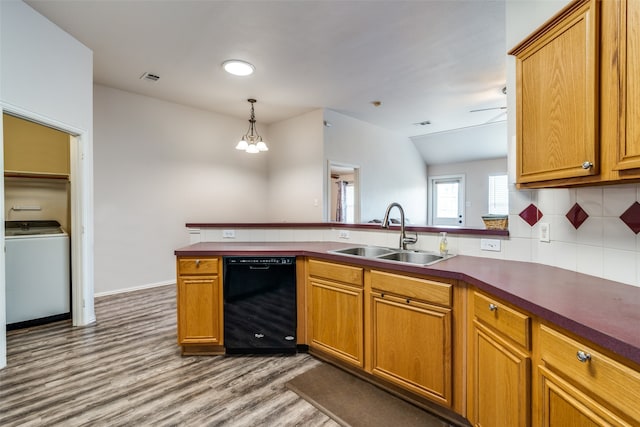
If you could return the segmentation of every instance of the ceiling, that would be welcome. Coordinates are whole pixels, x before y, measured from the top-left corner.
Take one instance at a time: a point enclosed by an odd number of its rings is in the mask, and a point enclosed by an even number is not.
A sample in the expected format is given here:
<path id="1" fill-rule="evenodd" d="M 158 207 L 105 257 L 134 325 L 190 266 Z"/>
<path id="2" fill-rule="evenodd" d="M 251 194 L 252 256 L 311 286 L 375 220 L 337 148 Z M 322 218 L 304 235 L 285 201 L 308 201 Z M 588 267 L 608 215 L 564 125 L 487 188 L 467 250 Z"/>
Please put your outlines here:
<path id="1" fill-rule="evenodd" d="M 505 119 L 505 110 L 469 111 L 506 106 L 506 98 L 502 91 L 506 81 L 505 0 L 283 0 L 277 1 L 133 0 L 25 0 L 29 5 L 94 51 L 94 82 L 103 85 L 211 111 L 248 119 L 249 107 L 246 98 L 257 98 L 256 117 L 259 123 L 272 123 L 320 108 L 327 108 L 411 137 L 480 125 Z M 220 65 L 226 59 L 243 59 L 253 64 L 257 70 L 251 77 L 237 77 L 226 74 Z M 155 83 L 139 78 L 147 71 L 161 78 Z M 452 151 L 468 152 L 463 146 Z M 421 138 L 412 138 L 419 148 Z M 506 133 L 503 150 L 506 156 Z"/>

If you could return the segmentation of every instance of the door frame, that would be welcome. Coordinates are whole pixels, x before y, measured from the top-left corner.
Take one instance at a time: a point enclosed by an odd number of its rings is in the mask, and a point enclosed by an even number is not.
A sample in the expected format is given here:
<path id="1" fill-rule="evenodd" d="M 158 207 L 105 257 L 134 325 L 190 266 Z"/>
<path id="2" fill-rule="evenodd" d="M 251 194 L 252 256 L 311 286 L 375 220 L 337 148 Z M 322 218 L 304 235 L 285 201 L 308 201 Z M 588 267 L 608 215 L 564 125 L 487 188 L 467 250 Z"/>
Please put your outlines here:
<path id="1" fill-rule="evenodd" d="M 327 160 L 325 172 L 325 193 L 323 211 L 324 221 L 330 221 L 331 215 L 331 197 L 332 179 L 331 177 L 333 168 L 344 169 L 350 169 L 349 173 L 353 173 L 354 179 L 354 223 L 359 223 L 361 219 L 361 208 L 360 171 L 360 166 L 346 163 Z"/>
<path id="2" fill-rule="evenodd" d="M 71 226 L 71 268 L 72 322 L 73 326 L 83 326 L 95 322 L 94 301 L 93 258 L 93 196 L 92 192 L 93 182 L 92 141 L 90 132 L 11 105 L 2 104 L 0 110 L 4 113 L 65 132 L 70 135 L 70 184 L 71 198 L 70 202 Z M 0 201 L 2 220 L 4 221 L 5 212 L 4 199 L 4 175 L 2 175 L 2 190 L 3 196 Z M 3 285 L 0 289 L 6 290 L 4 273 L 0 279 Z M 4 271 L 5 261 L 4 251 L 0 257 Z M 0 137 L 0 147 L 4 150 L 4 140 Z M 1 235 L 4 239 L 4 228 Z M 2 163 L 4 171 L 4 158 Z"/>

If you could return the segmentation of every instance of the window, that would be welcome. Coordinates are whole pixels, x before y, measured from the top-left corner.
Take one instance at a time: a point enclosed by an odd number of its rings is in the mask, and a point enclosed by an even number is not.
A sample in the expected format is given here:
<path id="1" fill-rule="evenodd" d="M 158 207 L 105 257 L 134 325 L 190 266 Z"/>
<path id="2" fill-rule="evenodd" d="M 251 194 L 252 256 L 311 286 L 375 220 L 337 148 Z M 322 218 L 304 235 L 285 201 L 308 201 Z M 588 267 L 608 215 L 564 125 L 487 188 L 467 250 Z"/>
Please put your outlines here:
<path id="1" fill-rule="evenodd" d="M 464 225 L 463 207 L 465 206 L 464 195 L 464 175 L 458 175 L 454 176 L 430 177 L 431 199 L 431 211 L 430 209 L 431 223 L 434 225 L 455 225 L 457 226 Z"/>
<path id="2" fill-rule="evenodd" d="M 489 195 L 488 204 L 488 214 L 508 215 L 508 179 L 506 174 L 502 174 L 500 175 L 489 175 L 488 197 Z"/>

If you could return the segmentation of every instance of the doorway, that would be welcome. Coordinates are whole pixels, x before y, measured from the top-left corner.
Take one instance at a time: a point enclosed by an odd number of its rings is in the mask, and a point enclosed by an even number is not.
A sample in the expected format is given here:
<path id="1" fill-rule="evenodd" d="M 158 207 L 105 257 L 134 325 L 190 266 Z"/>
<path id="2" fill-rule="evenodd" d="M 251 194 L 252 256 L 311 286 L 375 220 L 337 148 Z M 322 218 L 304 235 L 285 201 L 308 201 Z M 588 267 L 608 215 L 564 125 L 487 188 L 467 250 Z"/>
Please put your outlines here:
<path id="1" fill-rule="evenodd" d="M 68 133 L 12 115 L 3 114 L 3 137 L 5 229 L 5 301 L 7 331 L 30 327 L 71 318 L 71 258 L 70 237 L 71 233 L 70 192 L 70 147 L 74 137 Z M 35 259 L 39 268 L 31 268 Z"/>
<path id="2" fill-rule="evenodd" d="M 330 222 L 351 223 L 356 223 L 360 221 L 359 173 L 360 171 L 358 166 L 345 164 L 334 162 L 328 162 L 328 218 Z"/>
<path id="3" fill-rule="evenodd" d="M 4 113 L 49 128 L 65 133 L 68 139 L 69 153 L 69 173 L 66 179 L 69 188 L 68 192 L 69 196 L 67 201 L 68 219 L 67 227 L 71 234 L 70 238 L 71 280 L 71 314 L 73 326 L 83 326 L 95 322 L 95 317 L 93 295 L 93 256 L 92 249 L 93 245 L 92 196 L 91 192 L 93 171 L 92 156 L 92 146 L 90 132 L 34 113 L 17 107 L 4 105 L 2 109 L 2 124 L 4 129 Z M 3 194 L 2 201 L 3 206 L 2 215 L 4 219 L 9 206 L 4 206 L 4 189 L 5 180 L 4 175 L 1 188 Z M 6 344 L 4 333 L 0 340 L 0 348 Z M 6 259 L 3 255 L 1 261 L 2 267 L 6 267 Z M 6 363 L 6 359 L 0 356 L 0 366 Z M 2 284 L 6 285 L 3 273 Z M 4 136 L 0 140 L 4 147 Z M 0 297 L 6 297 L 6 288 L 4 294 Z M 4 306 L 1 311 L 6 311 Z"/>

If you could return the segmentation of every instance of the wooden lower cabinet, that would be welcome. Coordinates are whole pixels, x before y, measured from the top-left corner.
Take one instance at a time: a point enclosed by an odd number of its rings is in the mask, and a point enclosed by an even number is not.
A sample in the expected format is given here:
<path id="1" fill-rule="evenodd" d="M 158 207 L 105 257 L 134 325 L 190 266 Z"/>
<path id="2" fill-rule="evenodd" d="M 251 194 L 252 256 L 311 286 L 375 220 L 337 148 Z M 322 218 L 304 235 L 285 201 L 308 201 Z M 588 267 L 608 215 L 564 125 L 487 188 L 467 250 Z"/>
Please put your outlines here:
<path id="1" fill-rule="evenodd" d="M 541 426 L 548 427 L 558 426 L 567 427 L 589 427 L 612 426 L 627 426 L 632 425 L 623 421 L 613 413 L 604 408 L 584 393 L 574 387 L 569 383 L 543 367 L 539 367 L 540 381 L 540 408 Z"/>
<path id="2" fill-rule="evenodd" d="M 221 258 L 193 258 L 179 257 L 177 261 L 178 279 L 177 278 L 178 343 L 182 346 L 183 354 L 216 354 L 224 352 L 223 343 L 223 305 L 221 279 Z"/>
<path id="3" fill-rule="evenodd" d="M 537 393 L 537 404 L 539 408 L 539 424 L 546 427 L 561 426 L 573 427 L 596 426 L 640 426 L 640 372 L 637 367 L 628 366 L 602 350 L 577 337 L 570 336 L 557 328 L 542 324 L 539 328 L 539 340 L 540 360 L 537 367 L 538 382 Z"/>
<path id="4" fill-rule="evenodd" d="M 450 309 L 434 306 L 407 298 L 403 298 L 378 292 L 371 292 L 372 316 L 371 328 L 372 350 L 372 373 L 416 393 L 427 397 L 450 408 L 452 402 L 451 313 Z"/>
<path id="5" fill-rule="evenodd" d="M 530 338 L 531 320 L 529 316 L 498 300 L 474 290 L 470 296 L 470 336 L 468 360 L 468 416 L 474 426 L 483 427 L 529 427 L 531 422 L 531 369 Z"/>
<path id="6" fill-rule="evenodd" d="M 364 368 L 364 294 L 362 281 L 363 273 L 361 268 L 315 260 L 309 260 L 308 269 L 309 273 L 307 298 L 308 310 L 308 335 L 310 340 L 309 345 L 312 350 L 319 350 L 353 366 Z"/>
<path id="7" fill-rule="evenodd" d="M 372 270 L 369 275 L 370 281 L 369 305 L 370 315 L 370 329 L 367 334 L 371 355 L 370 370 L 373 375 L 391 382 L 450 409 L 453 405 L 452 380 L 453 356 L 452 346 L 453 334 L 452 308 L 453 304 L 453 283 L 440 282 L 426 277 L 414 277 L 382 271 Z"/>
<path id="8" fill-rule="evenodd" d="M 472 367 L 471 390 L 473 425 L 480 427 L 505 427 L 528 426 L 530 417 L 530 372 L 531 360 L 528 354 L 511 345 L 489 330 L 476 322 L 474 322 L 472 337 L 473 341 L 473 352 L 471 358 Z"/>

